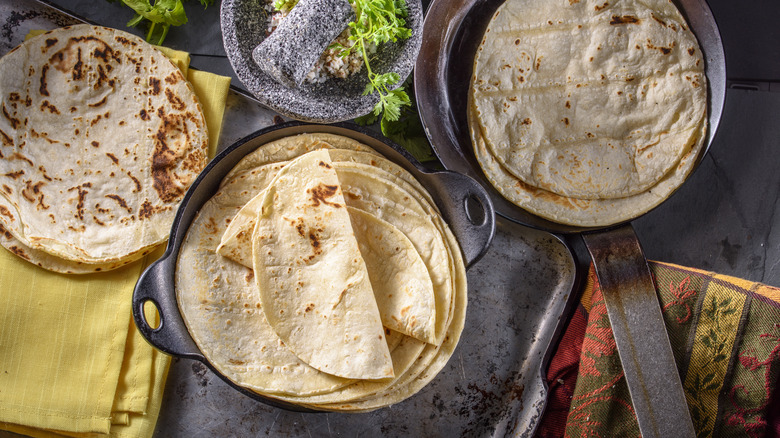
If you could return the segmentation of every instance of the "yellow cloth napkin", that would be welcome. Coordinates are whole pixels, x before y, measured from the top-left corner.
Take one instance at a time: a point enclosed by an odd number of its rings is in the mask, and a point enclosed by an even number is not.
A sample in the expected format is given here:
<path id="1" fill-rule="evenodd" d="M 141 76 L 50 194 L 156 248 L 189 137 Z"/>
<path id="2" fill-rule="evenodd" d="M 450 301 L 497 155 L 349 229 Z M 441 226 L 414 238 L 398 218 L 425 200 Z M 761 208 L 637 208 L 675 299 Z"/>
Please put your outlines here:
<path id="1" fill-rule="evenodd" d="M 162 254 L 162 246 L 143 260 L 114 271 L 94 274 L 70 276 L 43 270 L 4 250 L 0 250 L 0 390 L 0 428 L 31 436 L 64 436 L 81 437 L 102 435 L 136 437 L 152 436 L 157 419 L 170 358 L 151 347 L 136 329 L 131 314 L 131 295 L 136 282 L 143 269 Z M 195 89 L 206 116 L 212 155 L 219 140 L 230 78 L 188 68 L 189 54 L 162 49 L 185 73 Z"/>

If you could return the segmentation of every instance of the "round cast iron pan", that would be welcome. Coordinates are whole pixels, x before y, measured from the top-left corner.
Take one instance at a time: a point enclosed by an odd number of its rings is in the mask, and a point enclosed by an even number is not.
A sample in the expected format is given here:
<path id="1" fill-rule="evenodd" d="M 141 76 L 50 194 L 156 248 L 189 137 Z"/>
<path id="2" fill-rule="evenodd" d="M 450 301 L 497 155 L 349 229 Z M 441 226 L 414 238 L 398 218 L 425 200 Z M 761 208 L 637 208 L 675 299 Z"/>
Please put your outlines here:
<path id="1" fill-rule="evenodd" d="M 556 223 L 527 212 L 501 196 L 484 176 L 472 150 L 467 113 L 468 93 L 476 51 L 492 16 L 504 0 L 434 0 L 428 10 L 424 23 L 424 38 L 414 71 L 415 93 L 420 114 L 427 135 L 437 156 L 446 168 L 468 175 L 479 181 L 489 192 L 497 214 L 514 222 L 554 233 L 572 233 L 601 229 L 600 227 L 580 227 Z M 719 29 L 705 0 L 674 0 L 697 37 L 705 59 L 705 69 L 708 85 L 708 130 L 705 146 L 694 168 L 698 165 L 711 143 L 718 126 L 724 106 L 726 83 L 725 57 Z"/>
<path id="2" fill-rule="evenodd" d="M 643 436 L 663 436 L 676 427 L 671 433 L 678 436 L 693 436 L 693 430 L 679 377 L 661 315 L 648 265 L 638 239 L 629 221 L 607 227 L 580 227 L 552 222 L 524 210 L 503 198 L 484 176 L 473 152 L 467 119 L 468 93 L 476 51 L 492 16 L 504 0 L 434 0 L 429 8 L 424 24 L 424 40 L 415 68 L 415 88 L 418 107 L 426 133 L 439 159 L 446 168 L 471 176 L 482 184 L 489 193 L 498 214 L 513 222 L 553 233 L 567 246 L 582 266 L 582 259 L 591 259 L 599 279 L 615 334 L 621 359 Z M 705 0 L 673 0 L 699 41 L 704 58 L 708 89 L 708 129 L 705 146 L 694 166 L 695 170 L 711 145 L 723 111 L 727 76 L 723 46 L 717 24 Z M 570 296 L 578 300 L 577 290 Z M 546 369 L 541 369 L 543 383 Z M 579 277 L 573 284 L 583 283 Z M 586 250 L 589 254 L 577 257 Z M 584 273 L 580 267 L 578 277 Z"/>
<path id="3" fill-rule="evenodd" d="M 483 187 L 471 178 L 452 171 L 428 172 L 402 148 L 371 131 L 350 123 L 327 125 L 289 122 L 258 131 L 234 143 L 209 163 L 187 192 L 175 216 L 165 254 L 142 273 L 134 290 L 132 308 L 136 324 L 142 334 L 153 346 L 170 355 L 197 360 L 203 363 L 230 385 L 246 395 L 274 406 L 297 411 L 310 411 L 295 405 L 267 398 L 237 385 L 224 376 L 210 364 L 193 340 L 182 318 L 176 297 L 174 278 L 179 251 L 188 229 L 199 210 L 216 192 L 221 180 L 242 158 L 264 144 L 277 139 L 302 133 L 322 132 L 342 135 L 363 142 L 412 173 L 430 193 L 460 245 L 466 266 L 470 266 L 486 253 L 495 231 L 494 213 L 491 201 Z M 151 301 L 159 312 L 160 321 L 156 328 L 149 324 L 144 315 L 144 305 Z"/>

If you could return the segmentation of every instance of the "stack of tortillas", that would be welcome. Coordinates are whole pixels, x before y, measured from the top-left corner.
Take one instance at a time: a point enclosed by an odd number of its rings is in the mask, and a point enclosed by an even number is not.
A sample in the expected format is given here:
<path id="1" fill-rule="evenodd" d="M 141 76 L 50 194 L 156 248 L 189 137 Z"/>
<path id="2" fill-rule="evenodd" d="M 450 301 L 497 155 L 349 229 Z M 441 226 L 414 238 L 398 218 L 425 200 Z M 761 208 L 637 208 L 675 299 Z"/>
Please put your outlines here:
<path id="1" fill-rule="evenodd" d="M 108 28 L 79 25 L 55 30 L 30 39 L 0 59 L 0 97 L 3 103 L 0 124 L 0 243 L 17 255 L 44 268 L 67 273 L 82 273 L 112 269 L 138 259 L 167 238 L 174 214 L 186 190 L 205 165 L 207 158 L 208 136 L 203 114 L 195 93 L 178 68 L 157 49 L 132 34 Z"/>
<path id="2" fill-rule="evenodd" d="M 673 3 L 667 0 L 570 0 L 508 0 L 494 14 L 477 53 L 470 91 L 469 120 L 475 154 L 487 178 L 506 199 L 533 213 L 556 222 L 579 226 L 603 226 L 629 220 L 655 207 L 673 192 L 689 174 L 705 142 L 707 96 L 703 57 L 697 41 Z"/>
<path id="3" fill-rule="evenodd" d="M 334 134 L 302 134 L 270 142 L 245 157 L 225 176 L 219 190 L 201 209 L 188 230 L 178 258 L 175 279 L 177 300 L 188 330 L 206 358 L 220 373 L 237 385 L 271 398 L 319 410 L 367 411 L 401 401 L 424 387 L 444 366 L 454 350 L 464 323 L 466 307 L 466 276 L 460 248 L 425 188 L 408 172 L 362 143 Z"/>

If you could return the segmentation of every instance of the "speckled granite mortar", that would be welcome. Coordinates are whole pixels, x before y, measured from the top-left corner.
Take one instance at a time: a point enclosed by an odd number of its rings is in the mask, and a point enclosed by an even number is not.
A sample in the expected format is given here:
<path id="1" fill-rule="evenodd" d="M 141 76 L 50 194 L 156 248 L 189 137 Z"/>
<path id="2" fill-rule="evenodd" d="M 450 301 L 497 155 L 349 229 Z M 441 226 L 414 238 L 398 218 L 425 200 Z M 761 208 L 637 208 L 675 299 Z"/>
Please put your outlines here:
<path id="1" fill-rule="evenodd" d="M 350 119 L 369 113 L 379 99 L 376 94 L 365 96 L 361 95 L 368 81 L 365 69 L 345 80 L 333 79 L 318 84 L 304 83 L 299 87 L 293 88 L 282 85 L 263 72 L 253 59 L 252 52 L 267 36 L 266 32 L 269 16 L 263 7 L 263 0 L 224 0 L 221 5 L 220 18 L 224 47 L 236 75 L 246 88 L 264 105 L 285 116 L 304 121 L 320 123 L 331 123 Z M 421 0 L 407 0 L 408 12 L 407 25 L 412 31 L 412 36 L 407 40 L 384 44 L 379 48 L 371 65 L 373 70 L 379 74 L 392 71 L 402 76 L 399 85 L 411 73 L 422 41 L 422 26 L 423 16 Z"/>
<path id="2" fill-rule="evenodd" d="M 264 39 L 252 52 L 253 59 L 260 69 L 278 82 L 290 88 L 299 87 L 322 54 L 355 17 L 355 13 L 348 0 L 300 0 L 287 16 L 283 19 L 270 36 Z"/>

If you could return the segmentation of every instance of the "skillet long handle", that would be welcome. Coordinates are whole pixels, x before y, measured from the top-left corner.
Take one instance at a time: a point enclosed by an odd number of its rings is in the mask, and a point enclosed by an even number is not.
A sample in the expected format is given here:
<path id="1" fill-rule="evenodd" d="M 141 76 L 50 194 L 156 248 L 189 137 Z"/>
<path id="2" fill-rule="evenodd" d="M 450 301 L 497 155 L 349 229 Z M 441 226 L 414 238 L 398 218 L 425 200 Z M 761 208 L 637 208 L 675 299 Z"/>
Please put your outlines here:
<path id="1" fill-rule="evenodd" d="M 694 437 L 695 434 L 680 377 L 675 361 L 648 265 L 633 227 L 628 224 L 609 231 L 583 234 L 583 239 L 591 255 L 605 301 L 612 328 L 641 433 L 644 438 L 660 437 Z"/>

